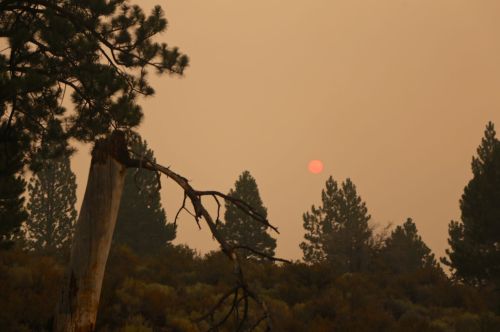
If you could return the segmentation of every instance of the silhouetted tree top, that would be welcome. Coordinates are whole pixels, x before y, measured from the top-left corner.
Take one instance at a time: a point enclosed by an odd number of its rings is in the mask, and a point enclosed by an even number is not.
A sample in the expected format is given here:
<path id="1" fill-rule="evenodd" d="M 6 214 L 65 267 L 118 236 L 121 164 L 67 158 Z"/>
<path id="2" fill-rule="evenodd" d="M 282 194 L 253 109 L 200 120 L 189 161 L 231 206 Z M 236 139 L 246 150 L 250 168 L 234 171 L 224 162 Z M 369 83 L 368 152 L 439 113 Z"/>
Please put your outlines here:
<path id="1" fill-rule="evenodd" d="M 442 259 L 443 263 L 451 267 L 456 278 L 460 280 L 476 286 L 481 286 L 493 284 L 500 288 L 500 156 L 500 142 L 496 137 L 493 123 L 489 122 L 486 127 L 481 143 L 477 150 L 477 156 L 473 157 L 472 164 L 473 177 L 466 186 L 460 201 L 461 221 L 451 221 L 449 225 L 449 237 L 448 241 L 450 248 L 446 252 L 450 259 Z"/>
<path id="2" fill-rule="evenodd" d="M 437 267 L 437 261 L 429 248 L 418 233 L 416 225 L 411 218 L 408 218 L 405 223 L 396 227 L 385 241 L 385 246 L 383 249 L 383 254 L 386 262 L 392 271 L 400 273 L 413 273 L 419 269 L 427 267 Z"/>
<path id="3" fill-rule="evenodd" d="M 251 216 L 244 212 L 236 206 L 226 201 L 226 210 L 224 216 L 225 222 L 221 228 L 222 235 L 233 245 L 245 248 L 250 248 L 273 257 L 276 247 L 276 240 L 268 234 L 266 225 L 256 220 Z M 251 175 L 249 171 L 244 171 L 238 178 L 234 185 L 234 189 L 231 189 L 228 196 L 242 200 L 251 206 L 258 213 L 263 217 L 267 219 L 267 210 L 262 201 L 255 178 Z M 248 258 L 263 258 L 247 250 L 242 250 L 243 257 Z"/>
<path id="4" fill-rule="evenodd" d="M 348 272 L 358 272 L 367 266 L 372 232 L 368 224 L 370 217 L 365 203 L 358 194 L 354 183 L 348 178 L 340 185 L 330 176 L 326 182 L 325 187 L 322 191 L 322 204 L 318 207 L 312 206 L 311 212 L 306 212 L 303 216 L 303 223 L 305 231 L 305 241 L 299 245 L 304 254 L 304 260 L 309 263 L 317 263 L 325 260 L 329 261 L 341 271 Z"/>
<path id="5" fill-rule="evenodd" d="M 4 131 L 17 131 L 18 136 L 27 138 L 25 151 L 34 152 L 42 136 L 52 136 L 62 143 L 62 149 L 69 136 L 88 142 L 109 133 L 113 128 L 129 128 L 138 125 L 144 114 L 137 102 L 138 95 L 149 96 L 155 92 L 148 82 L 148 74 L 151 69 L 159 73 L 169 73 L 182 74 L 188 63 L 188 58 L 176 49 L 154 41 L 154 37 L 166 29 L 167 22 L 160 6 L 154 7 L 148 16 L 141 8 L 124 0 L 51 0 L 17 1 L 4 0 L 0 4 L 0 38 L 5 38 L 7 45 L 3 45 L 0 54 L 0 119 Z M 68 112 L 62 102 L 66 95 L 70 95 L 74 111 Z"/>

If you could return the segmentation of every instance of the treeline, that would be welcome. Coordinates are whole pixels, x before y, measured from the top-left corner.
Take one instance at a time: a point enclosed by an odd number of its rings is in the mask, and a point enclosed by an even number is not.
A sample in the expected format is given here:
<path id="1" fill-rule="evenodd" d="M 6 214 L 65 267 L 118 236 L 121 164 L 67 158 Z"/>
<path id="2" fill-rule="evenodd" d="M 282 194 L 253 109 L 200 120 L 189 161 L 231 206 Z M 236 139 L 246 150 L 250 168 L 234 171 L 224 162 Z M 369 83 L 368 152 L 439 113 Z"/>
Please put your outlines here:
<path id="1" fill-rule="evenodd" d="M 267 304 L 275 331 L 500 331 L 500 143 L 490 122 L 472 163 L 473 178 L 466 186 L 460 202 L 461 219 L 449 223 L 449 247 L 446 258 L 439 259 L 452 273 L 448 275 L 420 236 L 412 218 L 384 232 L 376 232 L 371 223 L 367 205 L 357 193 L 355 184 L 349 179 L 339 183 L 330 176 L 321 193 L 321 203 L 303 214 L 304 240 L 300 245 L 304 260 L 290 263 L 277 263 L 267 260 L 275 254 L 276 241 L 265 227 L 231 204 L 226 204 L 225 214 L 218 223 L 221 233 L 234 246 L 240 248 L 245 276 L 249 285 Z M 203 330 L 222 331 L 249 330 L 256 324 L 256 331 L 263 330 L 264 324 L 258 325 L 262 313 L 258 306 L 249 305 L 246 320 L 241 324 L 244 307 L 234 310 L 233 298 L 224 296 L 237 281 L 227 258 L 217 251 L 202 256 L 185 246 L 172 246 L 177 230 L 172 221 L 168 224 L 161 200 L 155 173 L 140 169 L 128 171 L 110 256 L 106 271 L 97 324 L 98 331 L 194 331 Z M 23 222 L 18 232 L 2 232 L 4 248 L 0 254 L 0 331 L 44 331 L 50 329 L 68 254 L 69 245 L 76 217 L 75 178 L 69 166 L 69 156 L 43 161 L 28 183 L 29 199 L 24 212 L 18 203 L 19 211 L 14 217 Z M 249 203 L 264 218 L 267 210 L 260 197 L 256 180 L 246 171 L 241 174 L 228 194 Z M 139 136 L 135 134 L 129 145 L 136 154 L 154 160 L 153 152 Z"/>

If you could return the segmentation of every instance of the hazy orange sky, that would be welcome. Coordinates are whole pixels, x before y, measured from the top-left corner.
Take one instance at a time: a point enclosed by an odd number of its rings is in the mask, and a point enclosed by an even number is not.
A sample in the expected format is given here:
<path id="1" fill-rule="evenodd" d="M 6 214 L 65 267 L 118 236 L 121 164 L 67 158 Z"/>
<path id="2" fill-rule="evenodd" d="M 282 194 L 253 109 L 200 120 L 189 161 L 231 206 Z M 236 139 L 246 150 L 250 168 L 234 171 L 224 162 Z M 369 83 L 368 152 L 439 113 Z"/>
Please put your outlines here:
<path id="1" fill-rule="evenodd" d="M 139 130 L 154 151 L 158 161 L 189 178 L 195 188 L 228 191 L 243 170 L 249 170 L 256 179 L 271 222 L 279 227 L 277 254 L 283 257 L 299 259 L 302 254 L 298 246 L 303 237 L 302 214 L 320 201 L 320 193 L 329 174 L 340 182 L 350 176 L 372 215 L 372 223 L 383 226 L 390 222 L 400 224 L 408 217 L 413 217 L 425 242 L 441 257 L 447 245 L 447 224 L 460 215 L 458 202 L 464 187 L 471 177 L 470 162 L 488 120 L 500 124 L 500 0 L 274 0 L 172 0 L 134 2 L 148 8 L 155 3 L 163 6 L 169 23 L 169 30 L 159 38 L 189 54 L 191 63 L 183 78 L 151 76 L 157 95 L 142 102 L 146 117 Z M 184 243 L 203 252 L 217 247 L 205 226 L 200 232 L 190 216 L 185 214 L 180 219 L 176 243 Z M 90 159 L 87 147 L 78 146 L 80 150 L 73 160 L 73 169 L 77 174 L 79 205 L 83 196 Z M 182 200 L 182 193 L 173 182 L 163 179 L 162 200 L 171 222 Z M 309 174 L 306 166 L 311 159 L 321 159 L 325 167 L 320 175 Z"/>

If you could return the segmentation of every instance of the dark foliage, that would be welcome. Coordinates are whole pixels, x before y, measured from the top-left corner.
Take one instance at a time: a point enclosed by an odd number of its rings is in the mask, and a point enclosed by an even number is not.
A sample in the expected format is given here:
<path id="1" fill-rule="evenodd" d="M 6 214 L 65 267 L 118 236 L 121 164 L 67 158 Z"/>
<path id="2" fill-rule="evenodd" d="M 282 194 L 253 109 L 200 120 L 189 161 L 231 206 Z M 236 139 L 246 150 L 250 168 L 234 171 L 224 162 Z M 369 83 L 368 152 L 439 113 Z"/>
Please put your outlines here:
<path id="1" fill-rule="evenodd" d="M 273 257 L 276 247 L 276 240 L 269 235 L 266 231 L 267 228 L 265 224 L 259 222 L 231 203 L 227 202 L 224 217 L 225 223 L 220 226 L 221 233 L 227 240 L 230 243 L 237 246 L 247 247 Z M 260 196 L 256 181 L 249 171 L 244 171 L 235 183 L 235 187 L 227 195 L 241 200 L 249 204 L 258 214 L 267 219 L 267 210 L 264 206 Z M 242 250 L 243 257 L 260 259 L 260 257 L 247 250 Z"/>
<path id="2" fill-rule="evenodd" d="M 74 225 L 76 221 L 77 213 L 75 208 L 76 198 L 76 179 L 75 174 L 71 171 L 69 155 L 65 154 L 53 159 L 46 159 L 42 162 L 41 167 L 37 172 L 33 174 L 28 185 L 29 201 L 27 206 L 29 211 L 29 216 L 25 226 L 23 240 L 26 249 L 35 251 L 66 255 L 68 254 L 73 232 Z"/>
<path id="3" fill-rule="evenodd" d="M 415 224 L 411 218 L 408 218 L 406 222 L 402 225 L 397 226 L 386 240 L 381 253 L 383 257 L 383 261 L 387 264 L 388 268 L 397 273 L 413 273 L 423 268 L 430 268 L 437 267 L 437 262 L 431 251 L 423 241 L 419 235 Z"/>
<path id="4" fill-rule="evenodd" d="M 42 138 L 50 137 L 60 142 L 63 150 L 68 137 L 74 137 L 84 141 L 92 141 L 115 128 L 128 128 L 138 125 L 143 115 L 137 101 L 138 95 L 149 96 L 155 92 L 146 79 L 150 68 L 159 73 L 169 72 L 181 74 L 189 60 L 176 49 L 154 41 L 154 37 L 166 29 L 167 22 L 160 6 L 154 7 L 150 15 L 146 15 L 140 7 L 125 0 L 85 0 L 54 0 L 6 1 L 0 2 L 0 37 L 6 38 L 7 46 L 0 54 L 0 120 L 5 130 L 18 130 L 29 137 L 25 151 L 35 155 Z M 66 94 L 70 95 L 74 112 L 68 112 L 61 103 Z"/>
<path id="5" fill-rule="evenodd" d="M 313 205 L 310 212 L 305 213 L 303 217 L 306 241 L 301 243 L 300 246 L 304 253 L 304 261 L 311 263 L 317 263 L 327 260 L 340 271 L 347 272 L 359 272 L 367 268 L 368 258 L 372 249 L 370 244 L 372 236 L 372 232 L 368 224 L 370 218 L 365 204 L 357 193 L 355 186 L 349 178 L 339 186 L 331 176 L 326 182 L 326 187 L 322 192 L 322 205 L 317 208 Z"/>
<path id="6" fill-rule="evenodd" d="M 311 332 L 336 331 L 415 331 L 422 332 L 475 331 L 497 332 L 500 328 L 500 316 L 495 314 L 496 294 L 478 290 L 469 286 L 453 284 L 445 275 L 431 268 L 422 268 L 410 273 L 398 273 L 379 271 L 368 273 L 333 273 L 330 265 L 308 265 L 301 263 L 279 265 L 248 260 L 244 265 L 251 286 L 262 294 L 272 315 L 274 331 Z M 97 331 L 177 331 L 182 332 L 207 331 L 207 323 L 195 323 L 196 319 L 203 314 L 230 288 L 234 278 L 231 274 L 231 265 L 221 253 L 213 253 L 201 258 L 186 247 L 166 247 L 159 256 L 141 257 L 126 247 L 115 246 L 111 253 L 104 282 Z M 47 331 L 57 296 L 63 268 L 51 258 L 11 250 L 0 253 L 0 327 L 1 331 Z M 233 316 L 219 331 L 234 331 Z M 250 317 L 258 317 L 258 308 L 252 306 L 249 313 Z"/>
<path id="7" fill-rule="evenodd" d="M 25 186 L 25 182 L 19 173 L 22 168 L 22 155 L 19 153 L 20 145 L 17 141 L 15 135 L 7 134 L 0 142 L 0 248 L 4 248 L 9 247 L 12 243 L 11 239 L 15 231 L 18 230 L 22 223 L 27 217 L 27 213 L 24 207 L 24 199 L 23 195 Z M 0 131 L 5 131 L 5 125 L 0 125 Z"/>
<path id="8" fill-rule="evenodd" d="M 493 123 L 489 122 L 486 127 L 485 134 L 480 145 L 477 150 L 477 156 L 473 158 L 472 165 L 473 177 L 466 186 L 460 201 L 461 221 L 452 221 L 449 225 L 449 241 L 450 249 L 446 251 L 450 259 L 443 259 L 443 262 L 452 268 L 454 276 L 459 280 L 475 286 L 484 286 L 491 285 L 500 288 L 500 142 L 496 137 Z"/>

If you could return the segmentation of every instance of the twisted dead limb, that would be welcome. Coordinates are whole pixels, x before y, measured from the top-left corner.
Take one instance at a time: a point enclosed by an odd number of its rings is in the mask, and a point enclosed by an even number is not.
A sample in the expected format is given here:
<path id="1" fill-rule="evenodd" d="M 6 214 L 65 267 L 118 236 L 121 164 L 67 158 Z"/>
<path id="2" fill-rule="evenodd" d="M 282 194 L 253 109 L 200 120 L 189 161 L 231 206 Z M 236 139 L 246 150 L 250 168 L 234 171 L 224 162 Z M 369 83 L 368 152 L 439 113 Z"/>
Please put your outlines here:
<path id="1" fill-rule="evenodd" d="M 270 224 L 266 218 L 260 214 L 251 206 L 242 200 L 229 196 L 217 191 L 201 191 L 194 189 L 186 178 L 173 171 L 169 168 L 142 157 L 139 159 L 133 159 L 129 157 L 128 153 L 123 153 L 120 162 L 127 167 L 144 168 L 158 173 L 162 173 L 179 185 L 184 191 L 184 197 L 183 202 L 176 215 L 175 220 L 176 221 L 181 211 L 185 210 L 193 216 L 199 227 L 199 223 L 201 219 L 205 220 L 213 236 L 220 245 L 222 250 L 229 259 L 233 262 L 234 272 L 237 278 L 237 285 L 227 293 L 223 295 L 209 312 L 196 320 L 197 323 L 206 320 L 212 322 L 209 331 L 217 331 L 219 327 L 225 323 L 234 312 L 237 316 L 238 324 L 237 331 L 242 331 L 248 318 L 248 313 L 249 301 L 252 300 L 262 309 L 263 315 L 247 330 L 251 331 L 258 327 L 265 320 L 267 324 L 266 331 L 270 331 L 272 327 L 272 322 L 266 304 L 260 299 L 258 295 L 251 290 L 246 282 L 237 251 L 242 249 L 248 250 L 257 255 L 272 261 L 290 263 L 290 261 L 272 256 L 258 251 L 248 246 L 234 245 L 228 243 L 220 233 L 217 227 L 219 220 L 221 203 L 218 198 L 221 198 L 237 207 L 242 211 L 267 227 L 279 234 L 278 228 Z M 217 204 L 217 217 L 215 221 L 202 202 L 203 196 L 209 196 L 213 198 Z M 214 322 L 213 318 L 216 313 L 232 295 L 233 300 L 229 309 L 220 320 Z M 193 213 L 186 208 L 186 201 L 188 197 L 194 209 Z M 239 318 L 239 308 L 243 302 L 243 315 Z"/>

